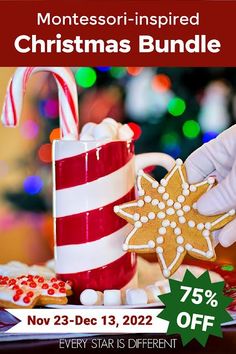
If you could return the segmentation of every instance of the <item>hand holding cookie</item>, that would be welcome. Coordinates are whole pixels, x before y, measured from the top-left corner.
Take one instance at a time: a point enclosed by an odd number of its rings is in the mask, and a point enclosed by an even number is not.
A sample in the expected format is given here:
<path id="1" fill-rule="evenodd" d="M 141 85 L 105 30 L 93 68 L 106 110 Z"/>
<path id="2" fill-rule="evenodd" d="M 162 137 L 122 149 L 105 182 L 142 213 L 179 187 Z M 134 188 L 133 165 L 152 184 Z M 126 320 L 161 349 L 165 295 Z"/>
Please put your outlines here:
<path id="1" fill-rule="evenodd" d="M 123 246 L 125 251 L 141 253 L 156 253 L 164 276 L 167 277 L 171 276 L 179 267 L 187 253 L 196 258 L 215 261 L 215 253 L 212 244 L 212 231 L 221 228 L 233 219 L 236 211 L 232 209 L 223 214 L 211 216 L 203 216 L 197 211 L 196 204 L 197 200 L 206 192 L 216 185 L 215 177 L 210 177 L 203 181 L 195 184 L 189 184 L 186 175 L 185 167 L 180 159 L 177 159 L 175 166 L 159 183 L 141 170 L 137 180 L 139 199 L 119 206 L 115 206 L 114 210 L 118 215 L 133 225 L 133 229 L 127 237 Z"/>
<path id="2" fill-rule="evenodd" d="M 197 183 L 205 178 L 210 174 L 217 175 L 218 185 L 199 199 L 197 203 L 197 208 L 202 215 L 212 215 L 219 214 L 236 207 L 236 160 L 235 156 L 236 146 L 236 124 L 223 132 L 215 139 L 213 139 L 196 150 L 189 156 L 185 162 L 186 169 L 189 182 L 193 183 Z M 233 221 L 229 223 L 217 233 L 217 238 L 223 247 L 230 247 L 236 240 L 236 235 L 235 231 L 236 223 L 236 218 Z"/>

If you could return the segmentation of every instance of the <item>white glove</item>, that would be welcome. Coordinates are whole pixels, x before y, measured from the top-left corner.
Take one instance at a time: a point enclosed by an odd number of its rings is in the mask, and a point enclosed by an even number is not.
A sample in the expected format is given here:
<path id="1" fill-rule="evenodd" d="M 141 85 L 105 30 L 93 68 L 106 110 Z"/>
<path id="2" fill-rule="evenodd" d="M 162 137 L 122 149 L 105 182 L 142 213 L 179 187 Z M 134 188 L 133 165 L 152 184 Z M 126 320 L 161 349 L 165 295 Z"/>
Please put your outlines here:
<path id="1" fill-rule="evenodd" d="M 189 183 L 196 183 L 201 181 L 209 175 L 215 175 L 219 183 L 218 185 L 200 197 L 197 203 L 198 212 L 204 215 L 213 215 L 223 213 L 236 208 L 236 124 L 230 128 L 222 133 L 216 138 L 205 144 L 190 155 L 187 159 L 185 163 Z M 227 247 L 233 244 L 236 240 L 236 218 L 234 220 L 221 229 L 217 236 L 222 246 Z"/>

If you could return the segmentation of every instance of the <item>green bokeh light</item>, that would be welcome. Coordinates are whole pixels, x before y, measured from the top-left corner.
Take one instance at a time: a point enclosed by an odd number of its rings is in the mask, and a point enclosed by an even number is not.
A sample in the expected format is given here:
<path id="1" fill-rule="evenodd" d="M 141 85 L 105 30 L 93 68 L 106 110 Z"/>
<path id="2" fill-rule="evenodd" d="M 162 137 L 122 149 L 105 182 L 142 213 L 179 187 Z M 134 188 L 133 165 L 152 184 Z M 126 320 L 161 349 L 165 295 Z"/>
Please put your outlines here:
<path id="1" fill-rule="evenodd" d="M 229 264 L 221 266 L 221 269 L 227 271 L 233 271 L 234 270 L 234 266 Z"/>
<path id="2" fill-rule="evenodd" d="M 168 104 L 168 112 L 172 115 L 177 117 L 183 114 L 186 108 L 186 104 L 184 100 L 178 97 L 175 97 L 170 100 Z"/>
<path id="3" fill-rule="evenodd" d="M 85 88 L 88 88 L 94 85 L 96 81 L 97 77 L 96 72 L 93 68 L 87 67 L 82 67 L 78 69 L 75 75 L 76 83 L 77 81 L 78 86 Z"/>
<path id="4" fill-rule="evenodd" d="M 110 75 L 114 78 L 118 79 L 123 77 L 126 73 L 126 68 L 124 67 L 112 67 L 110 70 Z"/>
<path id="5" fill-rule="evenodd" d="M 189 120 L 184 123 L 182 128 L 184 136 L 190 139 L 194 139 L 195 138 L 200 134 L 200 125 L 195 121 L 193 120 Z"/>
<path id="6" fill-rule="evenodd" d="M 177 133 L 175 132 L 171 132 L 167 133 L 162 136 L 160 141 L 161 145 L 165 146 L 168 145 L 175 145 L 179 143 L 179 137 Z"/>

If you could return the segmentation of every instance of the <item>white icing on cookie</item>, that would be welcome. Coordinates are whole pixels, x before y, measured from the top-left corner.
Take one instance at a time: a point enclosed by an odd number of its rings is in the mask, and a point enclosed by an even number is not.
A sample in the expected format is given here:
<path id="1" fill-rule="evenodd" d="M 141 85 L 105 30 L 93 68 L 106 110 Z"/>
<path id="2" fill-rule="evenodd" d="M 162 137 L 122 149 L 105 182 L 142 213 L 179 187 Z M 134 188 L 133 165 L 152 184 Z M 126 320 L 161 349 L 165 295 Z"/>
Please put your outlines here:
<path id="1" fill-rule="evenodd" d="M 210 231 L 208 230 L 204 230 L 202 233 L 203 236 L 205 237 L 209 237 L 210 233 Z"/>
<path id="2" fill-rule="evenodd" d="M 153 240 L 149 240 L 148 242 L 148 246 L 150 249 L 155 248 L 155 242 Z"/>
<path id="3" fill-rule="evenodd" d="M 164 240 L 163 237 L 160 236 L 156 238 L 157 245 L 158 244 L 162 244 Z"/>
<path id="4" fill-rule="evenodd" d="M 193 248 L 194 247 L 190 244 L 188 242 L 185 246 L 185 248 L 187 251 L 191 251 Z"/>
<path id="5" fill-rule="evenodd" d="M 189 205 L 184 205 L 183 208 L 184 213 L 185 212 L 189 212 L 191 208 Z"/>
<path id="6" fill-rule="evenodd" d="M 180 218 L 179 216 L 179 222 L 182 224 L 186 223 L 186 221 L 185 217 L 181 216 Z"/>
<path id="7" fill-rule="evenodd" d="M 165 277 L 169 277 L 170 275 L 170 270 L 168 268 L 164 268 L 166 269 L 163 269 L 163 274 Z"/>
<path id="8" fill-rule="evenodd" d="M 171 228 L 175 228 L 177 225 L 175 221 L 172 221 L 170 224 Z"/>
<path id="9" fill-rule="evenodd" d="M 182 246 L 178 246 L 177 249 L 178 254 L 179 253 L 183 253 L 184 252 L 184 248 Z"/>
<path id="10" fill-rule="evenodd" d="M 158 232 L 161 236 L 162 235 L 166 234 L 166 228 L 165 227 L 160 227 L 162 228 L 159 228 Z"/>
<path id="11" fill-rule="evenodd" d="M 188 225 L 190 228 L 194 228 L 196 224 L 195 223 L 193 220 L 190 220 L 188 221 Z"/>
<path id="12" fill-rule="evenodd" d="M 144 197 L 144 201 L 147 203 L 150 203 L 152 200 L 151 196 L 148 196 L 148 195 Z"/>
<path id="13" fill-rule="evenodd" d="M 181 204 L 179 202 L 175 202 L 174 205 L 175 210 L 176 209 L 180 209 L 181 208 Z"/>
<path id="14" fill-rule="evenodd" d="M 179 166 L 183 165 L 183 161 L 179 158 L 176 160 L 176 165 Z"/>
<path id="15" fill-rule="evenodd" d="M 164 186 L 159 186 L 158 188 L 158 192 L 161 194 L 165 193 L 165 189 Z"/>
<path id="16" fill-rule="evenodd" d="M 215 178 L 213 177 L 208 177 L 207 181 L 209 185 L 210 184 L 214 184 L 215 182 Z"/>
<path id="17" fill-rule="evenodd" d="M 204 229 L 204 224 L 203 223 L 199 223 L 198 225 L 197 223 L 197 229 L 200 231 Z"/>
<path id="18" fill-rule="evenodd" d="M 174 203 L 175 202 L 171 199 L 168 199 L 167 202 L 167 206 L 172 206 Z"/>
<path id="19" fill-rule="evenodd" d="M 182 244 L 184 242 L 184 238 L 182 236 L 178 236 L 176 239 L 176 241 L 178 244 Z"/>
<path id="20" fill-rule="evenodd" d="M 177 226 L 174 230 L 175 235 L 180 235 L 181 233 L 181 229 L 178 227 Z"/>
<path id="21" fill-rule="evenodd" d="M 205 223 L 205 228 L 208 230 L 212 229 L 211 228 L 211 224 L 212 223 L 209 222 Z"/>
<path id="22" fill-rule="evenodd" d="M 142 226 L 142 222 L 138 221 L 137 220 L 134 224 L 136 228 L 141 228 Z"/>
<path id="23" fill-rule="evenodd" d="M 195 192 L 197 189 L 195 185 L 190 185 L 190 188 L 189 188 L 191 192 Z"/>
<path id="24" fill-rule="evenodd" d="M 177 199 L 179 203 L 183 203 L 185 201 L 185 197 L 182 195 L 180 195 L 180 197 L 179 195 Z"/>
<path id="25" fill-rule="evenodd" d="M 212 258 L 213 256 L 213 252 L 211 251 L 207 251 L 206 254 L 207 259 L 208 258 Z"/>
<path id="26" fill-rule="evenodd" d="M 159 219 L 164 219 L 166 215 L 164 212 L 158 212 L 157 217 Z"/>
<path id="27" fill-rule="evenodd" d="M 162 210 L 163 209 L 165 209 L 165 203 L 161 202 L 158 204 L 158 208 Z"/>
<path id="28" fill-rule="evenodd" d="M 183 216 L 184 214 L 183 210 L 179 209 L 180 210 L 177 210 L 176 214 L 179 216 Z"/>
<path id="29" fill-rule="evenodd" d="M 167 219 L 166 219 L 162 221 L 162 225 L 163 227 L 167 227 L 170 226 L 170 221 Z"/>
<path id="30" fill-rule="evenodd" d="M 183 191 L 182 192 L 184 196 L 188 196 L 190 193 L 191 192 L 187 189 L 183 189 Z"/>
<path id="31" fill-rule="evenodd" d="M 169 199 L 169 194 L 168 193 L 164 193 L 162 197 L 164 199 L 162 200 L 166 200 L 165 201 Z"/>
<path id="32" fill-rule="evenodd" d="M 189 188 L 189 184 L 185 182 L 183 182 L 182 185 L 182 189 L 184 190 L 188 190 Z"/>
<path id="33" fill-rule="evenodd" d="M 173 215 L 175 212 L 176 211 L 172 208 L 168 208 L 166 211 L 167 215 Z"/>
<path id="34" fill-rule="evenodd" d="M 144 205 L 144 201 L 141 199 L 137 201 L 138 208 L 139 207 L 143 207 Z"/>
<path id="35" fill-rule="evenodd" d="M 136 221 L 138 221 L 140 218 L 140 214 L 136 213 L 133 215 L 133 220 Z"/>
<path id="36" fill-rule="evenodd" d="M 159 183 L 157 181 L 153 181 L 152 184 L 152 186 L 155 190 L 159 185 Z"/>
<path id="37" fill-rule="evenodd" d="M 151 220 L 155 219 L 155 213 L 153 212 L 149 212 L 148 216 L 149 220 Z"/>
<path id="38" fill-rule="evenodd" d="M 168 181 L 167 183 L 166 179 L 162 178 L 164 179 L 161 179 L 160 184 L 161 182 L 161 185 L 165 187 L 166 185 L 167 187 Z"/>

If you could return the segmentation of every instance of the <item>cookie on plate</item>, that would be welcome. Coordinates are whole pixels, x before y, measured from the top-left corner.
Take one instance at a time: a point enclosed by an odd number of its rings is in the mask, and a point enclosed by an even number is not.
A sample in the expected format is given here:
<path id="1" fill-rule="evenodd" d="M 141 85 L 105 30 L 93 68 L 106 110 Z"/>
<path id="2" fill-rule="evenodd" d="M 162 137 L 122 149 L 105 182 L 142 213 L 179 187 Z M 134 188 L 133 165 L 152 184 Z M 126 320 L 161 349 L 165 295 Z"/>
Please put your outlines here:
<path id="1" fill-rule="evenodd" d="M 7 308 L 32 308 L 36 306 L 43 306 L 49 304 L 57 304 L 62 305 L 67 303 L 67 296 L 71 295 L 72 293 L 71 287 L 69 283 L 59 280 L 54 277 L 48 280 L 41 276 L 24 275 L 14 278 L 0 275 L 0 307 Z"/>

